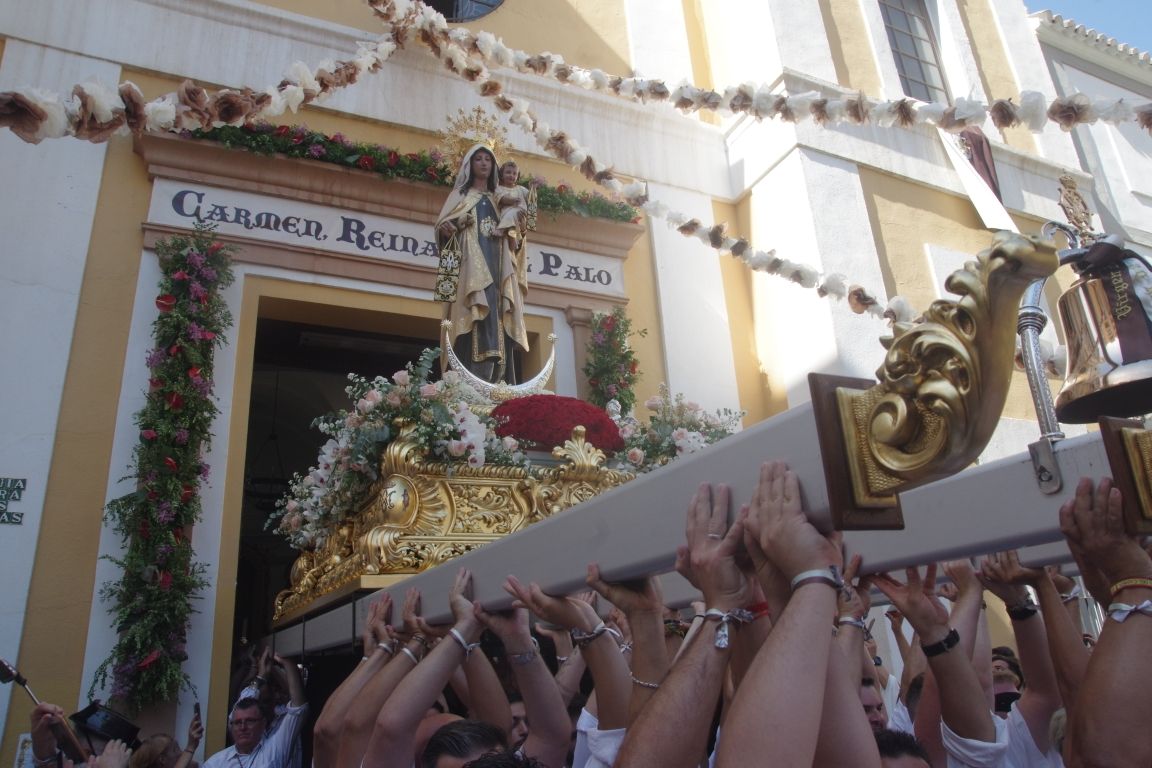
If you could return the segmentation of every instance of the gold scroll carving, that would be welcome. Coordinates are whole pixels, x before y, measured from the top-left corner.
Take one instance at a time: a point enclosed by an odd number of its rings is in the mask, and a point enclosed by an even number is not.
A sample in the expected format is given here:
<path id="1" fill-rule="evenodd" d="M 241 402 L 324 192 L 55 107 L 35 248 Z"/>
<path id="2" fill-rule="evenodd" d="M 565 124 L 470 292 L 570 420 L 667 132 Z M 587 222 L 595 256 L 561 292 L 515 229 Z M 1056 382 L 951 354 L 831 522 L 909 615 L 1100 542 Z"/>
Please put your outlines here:
<path id="1" fill-rule="evenodd" d="M 290 588 L 281 592 L 275 600 L 273 621 L 287 620 L 309 613 L 314 604 L 332 594 L 361 585 L 366 577 L 391 576 L 396 579 L 431 568 L 593 497 L 636 477 L 633 473 L 605 468 L 603 452 L 585 440 L 585 428 L 577 426 L 564 446 L 552 449 L 557 465 L 523 467 L 501 466 L 474 467 L 425 462 L 423 450 L 411 439 L 412 427 L 398 423 L 399 436 L 382 452 L 380 476 L 367 503 L 354 516 L 337 527 L 319 550 L 302 553 L 292 567 Z"/>

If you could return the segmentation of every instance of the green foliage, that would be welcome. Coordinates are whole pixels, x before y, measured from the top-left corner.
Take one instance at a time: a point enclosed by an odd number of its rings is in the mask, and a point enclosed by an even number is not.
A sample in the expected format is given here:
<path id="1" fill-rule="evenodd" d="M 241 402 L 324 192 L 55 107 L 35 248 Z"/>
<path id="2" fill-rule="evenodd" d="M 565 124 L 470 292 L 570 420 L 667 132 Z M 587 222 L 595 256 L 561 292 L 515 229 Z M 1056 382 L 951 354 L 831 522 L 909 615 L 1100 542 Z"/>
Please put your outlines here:
<path id="1" fill-rule="evenodd" d="M 171 701 L 191 681 L 183 671 L 187 626 L 198 592 L 206 586 L 204 566 L 196 562 L 189 538 L 190 528 L 200 517 L 200 485 L 208 479 L 209 467 L 201 459 L 211 440 L 211 424 L 218 412 L 212 397 L 214 353 L 233 321 L 220 291 L 233 282 L 230 254 L 207 226 L 199 225 L 191 236 L 177 236 L 158 242 L 155 249 L 162 272 L 156 303 L 159 314 L 153 324 L 154 347 L 146 356 L 150 374 L 146 403 L 134 418 L 140 431 L 128 476 L 137 483 L 134 491 L 107 503 L 105 521 L 122 538 L 122 555 L 110 559 L 122 571 L 118 579 L 102 586 L 101 597 L 110 604 L 119 638 L 109 657 L 99 666 L 89 694 L 111 682 L 111 698 L 133 712 L 154 704 Z"/>
<path id="2" fill-rule="evenodd" d="M 637 358 L 629 343 L 630 336 L 646 336 L 646 328 L 633 332 L 631 322 L 622 307 L 615 307 L 611 313 L 598 313 L 593 317 L 592 334 L 587 349 L 587 361 L 583 369 L 590 387 L 589 400 L 594 404 L 604 408 L 613 398 L 621 405 L 621 413 L 626 414 L 631 411 L 635 403 L 634 385 L 640 377 Z"/>
<path id="3" fill-rule="evenodd" d="M 261 154 L 279 154 L 295 158 L 309 159 L 377 173 L 387 179 L 403 179 L 450 187 L 455 168 L 450 168 L 437 150 L 406 153 L 376 144 L 352 141 L 340 134 L 330 136 L 303 126 L 277 126 L 260 122 L 240 127 L 228 126 L 185 132 L 187 137 L 218 142 L 229 148 L 242 149 Z M 539 210 L 552 214 L 569 213 L 584 217 L 623 221 L 638 221 L 640 212 L 624 203 L 612 201 L 600 194 L 585 192 L 576 193 L 562 183 L 554 187 L 544 184 L 537 190 Z"/>

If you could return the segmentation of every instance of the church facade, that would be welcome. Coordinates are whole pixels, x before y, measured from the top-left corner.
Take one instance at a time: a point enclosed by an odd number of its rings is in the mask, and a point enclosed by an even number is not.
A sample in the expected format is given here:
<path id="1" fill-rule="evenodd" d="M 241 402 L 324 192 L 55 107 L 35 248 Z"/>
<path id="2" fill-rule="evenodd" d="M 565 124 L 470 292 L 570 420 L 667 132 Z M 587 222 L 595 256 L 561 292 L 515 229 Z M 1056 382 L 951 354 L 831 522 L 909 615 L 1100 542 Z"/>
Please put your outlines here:
<path id="1" fill-rule="evenodd" d="M 178 133 L 119 134 L 100 144 L 62 137 L 33 144 L 1 131 L 0 163 L 6 170 L 0 312 L 4 322 L 0 457 L 0 547 L 7 587 L 0 596 L 0 653 L 15 660 L 41 698 L 77 709 L 116 637 L 99 590 L 115 573 L 116 537 L 101 521 L 105 502 L 132 489 L 123 478 L 139 434 L 132 418 L 147 391 L 151 324 L 156 316 L 157 242 L 206 220 L 237 251 L 235 283 L 224 294 L 235 321 L 217 357 L 211 471 L 192 542 L 209 578 L 190 626 L 188 672 L 207 711 L 207 753 L 223 745 L 230 666 L 235 648 L 270 629 L 270 597 L 283 587 L 293 554 L 262 524 L 287 475 L 306 469 L 321 441 L 310 420 L 340 406 L 345 372 L 388 375 L 440 341 L 433 224 L 448 188 L 414 180 L 385 180 L 368 168 L 251 152 Z M 793 122 L 705 108 L 688 117 L 669 105 L 560 82 L 553 67 L 544 74 L 492 68 L 505 90 L 624 179 L 647 182 L 647 197 L 684 217 L 637 214 L 635 221 L 544 214 L 530 244 L 525 321 L 532 348 L 521 363 L 530 372 L 542 367 L 555 334 L 554 392 L 586 395 L 583 370 L 593 314 L 623 307 L 641 335 L 632 339 L 641 372 L 638 403 L 666 385 L 707 407 L 744 410 L 746 427 L 807 400 L 809 371 L 871 378 L 882 356 L 883 317 L 761 269 L 682 232 L 684 220 L 720 224 L 756 251 L 833 276 L 882 307 L 898 295 L 918 311 L 945 295 L 944 279 L 991 243 L 989 228 L 1010 223 L 1026 234 L 1064 216 L 1060 190 L 1074 183 L 1099 228 L 1152 256 L 1152 137 L 1135 123 L 1001 128 L 984 121 L 981 146 L 921 122 L 906 128 L 886 120 Z M 742 0 L 505 0 L 432 4 L 474 33 L 489 32 L 530 56 L 550 51 L 574 67 L 726 92 L 745 83 L 814 98 L 991 102 L 1034 90 L 1050 101 L 1077 93 L 1139 105 L 1152 101 L 1152 63 L 1147 55 L 1046 13 L 1029 16 L 1021 0 L 827 0 L 818 3 Z M 177 91 L 187 79 L 208 89 L 276 86 L 293 63 L 348 59 L 380 34 L 379 21 L 361 0 L 317 4 L 298 0 L 106 0 L 100 4 L 43 0 L 34 8 L 0 7 L 0 92 L 29 86 L 67 95 L 76 84 L 135 82 L 146 100 Z M 311 105 L 270 118 L 270 130 L 381 144 L 401 157 L 435 150 L 450 118 L 479 106 L 502 117 L 474 85 L 446 68 L 414 37 L 373 72 Z M 507 156 L 551 186 L 589 195 L 604 189 L 544 151 L 531 134 L 509 124 Z M 1037 433 L 1027 383 L 1017 376 L 988 457 L 1020 453 Z M 27 702 L 15 691 L 0 698 L 4 763 L 14 760 Z M 188 721 L 194 701 L 189 697 L 142 720 L 162 731 Z M 1061 272 L 1045 294 L 1050 304 L 1073 276 Z"/>

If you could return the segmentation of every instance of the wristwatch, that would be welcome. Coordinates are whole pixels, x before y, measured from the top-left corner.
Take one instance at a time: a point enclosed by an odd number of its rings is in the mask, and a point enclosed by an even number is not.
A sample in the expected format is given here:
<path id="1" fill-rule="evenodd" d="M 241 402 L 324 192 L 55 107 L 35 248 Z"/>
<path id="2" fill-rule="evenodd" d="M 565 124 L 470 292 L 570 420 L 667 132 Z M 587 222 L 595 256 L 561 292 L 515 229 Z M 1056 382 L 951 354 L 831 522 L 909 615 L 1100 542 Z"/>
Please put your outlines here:
<path id="1" fill-rule="evenodd" d="M 920 646 L 926 657 L 932 657 L 940 655 L 949 651 L 959 643 L 959 634 L 953 627 L 944 638 L 937 642 Z"/>

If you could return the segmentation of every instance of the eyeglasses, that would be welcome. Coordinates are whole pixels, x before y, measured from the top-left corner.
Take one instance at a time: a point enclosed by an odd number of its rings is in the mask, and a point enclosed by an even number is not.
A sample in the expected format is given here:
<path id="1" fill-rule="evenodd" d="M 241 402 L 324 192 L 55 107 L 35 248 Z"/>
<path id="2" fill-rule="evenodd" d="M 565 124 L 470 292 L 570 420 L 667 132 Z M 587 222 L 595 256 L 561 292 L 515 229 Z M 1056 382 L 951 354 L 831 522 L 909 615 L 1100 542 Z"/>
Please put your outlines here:
<path id="1" fill-rule="evenodd" d="M 230 724 L 235 727 L 254 727 L 258 724 L 264 721 L 260 718 L 244 718 L 240 719 L 233 719 Z"/>

